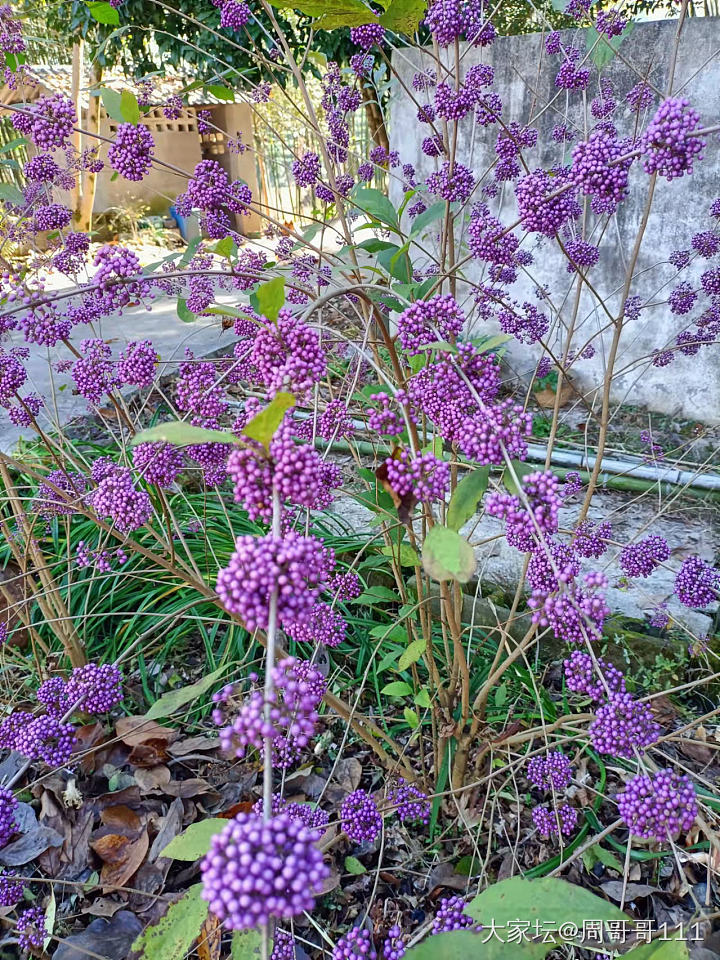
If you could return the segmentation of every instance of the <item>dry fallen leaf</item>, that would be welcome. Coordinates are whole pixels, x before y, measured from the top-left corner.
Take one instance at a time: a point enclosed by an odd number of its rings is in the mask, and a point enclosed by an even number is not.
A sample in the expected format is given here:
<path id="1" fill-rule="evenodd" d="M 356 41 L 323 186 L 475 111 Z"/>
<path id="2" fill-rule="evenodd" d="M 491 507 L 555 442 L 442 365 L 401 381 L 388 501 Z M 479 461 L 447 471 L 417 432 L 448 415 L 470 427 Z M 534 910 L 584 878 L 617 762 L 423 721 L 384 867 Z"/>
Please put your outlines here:
<path id="1" fill-rule="evenodd" d="M 142 864 L 149 847 L 149 841 L 147 828 L 143 828 L 139 835 L 133 838 L 123 834 L 109 834 L 99 838 L 91 843 L 93 849 L 103 861 L 100 877 L 103 893 L 108 893 L 119 887 L 124 887 Z"/>
<path id="2" fill-rule="evenodd" d="M 196 947 L 198 960 L 220 960 L 221 953 L 222 933 L 222 927 L 220 922 L 214 914 L 209 913 L 201 928 Z"/>
<path id="3" fill-rule="evenodd" d="M 178 731 L 162 726 L 154 721 L 142 716 L 122 717 L 116 723 L 116 734 L 126 745 L 133 747 L 140 746 L 153 741 L 168 745 L 178 739 L 179 735 Z"/>

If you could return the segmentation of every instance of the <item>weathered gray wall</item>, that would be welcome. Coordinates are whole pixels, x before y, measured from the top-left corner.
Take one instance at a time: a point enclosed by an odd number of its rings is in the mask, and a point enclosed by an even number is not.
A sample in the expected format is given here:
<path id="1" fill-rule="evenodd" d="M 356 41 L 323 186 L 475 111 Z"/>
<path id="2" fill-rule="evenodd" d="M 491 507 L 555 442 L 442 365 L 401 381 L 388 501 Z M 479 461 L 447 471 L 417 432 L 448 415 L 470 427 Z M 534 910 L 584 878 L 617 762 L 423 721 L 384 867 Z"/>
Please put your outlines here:
<path id="1" fill-rule="evenodd" d="M 642 311 L 638 321 L 626 324 L 617 369 L 625 370 L 614 381 L 613 400 L 648 406 L 651 410 L 720 423 L 720 346 L 705 348 L 695 357 L 678 356 L 670 368 L 656 369 L 642 361 L 654 350 L 673 343 L 684 322 L 662 305 Z M 558 92 L 553 83 L 560 59 L 546 56 L 540 35 L 500 39 L 487 49 L 463 49 L 463 70 L 480 61 L 495 68 L 495 88 L 504 101 L 503 120 L 534 124 L 540 131 L 538 146 L 524 154 L 531 169 L 567 163 L 568 151 L 550 140 L 552 126 L 568 118 L 583 130 L 583 94 Z M 713 226 L 707 212 L 711 202 L 720 195 L 720 144 L 713 134 L 693 176 L 669 182 L 659 178 L 631 292 L 650 302 L 667 300 L 676 271 L 666 260 L 673 249 L 688 249 L 692 235 Z M 720 121 L 720 18 L 696 18 L 685 23 L 673 90 L 689 98 L 707 127 Z M 602 73 L 613 81 L 620 103 L 614 119 L 622 135 L 631 135 L 635 114 L 623 101 L 625 92 L 645 73 L 658 88 L 664 91 L 677 23 L 669 21 L 638 24 L 621 46 L 621 54 Z M 602 243 L 600 261 L 589 273 L 589 278 L 611 309 L 617 310 L 620 291 L 646 201 L 649 178 L 636 161 L 630 176 L 631 194 L 609 226 Z M 415 163 L 420 181 L 439 165 L 422 153 L 419 145 L 430 129 L 416 120 L 416 105 L 396 81 L 391 102 L 391 141 L 404 163 Z M 536 233 L 522 242 L 536 257 L 530 268 L 534 281 L 551 289 L 555 303 L 562 303 L 572 281 L 553 241 L 540 239 Z M 469 118 L 462 122 L 458 160 L 480 174 L 493 162 L 498 127 L 480 128 Z M 575 380 L 591 395 L 602 382 L 610 336 L 606 333 L 596 343 L 596 357 L 573 366 Z M 574 343 L 581 344 L 607 324 L 607 317 L 597 309 L 590 295 L 584 293 Z M 430 60 L 418 50 L 401 50 L 394 55 L 394 66 L 408 88 L 420 62 Z M 515 372 L 528 377 L 540 352 L 513 342 L 508 356 Z M 490 201 L 494 213 L 500 203 L 500 219 L 512 224 L 517 212 L 512 185 L 505 183 L 500 200 Z M 523 277 L 510 289 L 515 300 L 537 302 L 533 294 L 534 283 Z M 696 280 L 708 264 L 707 259 L 694 264 L 680 278 Z M 562 42 L 575 42 L 585 49 L 585 31 L 566 31 Z M 482 265 L 472 261 L 466 268 L 468 278 L 477 282 L 482 276 Z M 593 70 L 587 102 L 598 92 L 598 72 Z M 560 326 L 549 337 L 558 350 L 564 341 Z M 397 200 L 401 185 L 396 179 L 390 189 Z M 413 261 L 422 264 L 422 255 L 416 250 Z M 644 126 L 654 111 L 654 107 L 641 120 Z M 571 307 L 568 303 L 564 312 L 565 323 Z M 701 313 L 697 307 L 689 316 Z"/>

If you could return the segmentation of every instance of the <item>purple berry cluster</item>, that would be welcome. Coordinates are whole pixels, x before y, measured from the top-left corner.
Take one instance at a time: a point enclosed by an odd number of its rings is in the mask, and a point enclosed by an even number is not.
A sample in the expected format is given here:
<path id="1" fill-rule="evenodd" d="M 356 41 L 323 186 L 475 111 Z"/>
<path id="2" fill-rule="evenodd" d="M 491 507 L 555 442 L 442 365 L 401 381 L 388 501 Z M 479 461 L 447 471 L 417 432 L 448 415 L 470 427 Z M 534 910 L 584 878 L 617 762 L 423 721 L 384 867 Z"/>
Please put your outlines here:
<path id="1" fill-rule="evenodd" d="M 294 763 L 313 738 L 318 720 L 317 708 L 325 694 L 326 683 L 321 673 L 308 662 L 287 657 L 272 668 L 273 694 L 268 701 L 262 689 L 256 688 L 242 701 L 231 723 L 220 730 L 220 744 L 224 751 L 238 758 L 244 757 L 248 749 L 262 750 L 266 741 L 272 741 L 274 763 L 281 767 L 287 767 Z M 225 722 L 225 708 L 236 690 L 230 685 L 213 698 L 217 705 L 212 718 L 219 725 Z M 251 675 L 251 681 L 257 678 Z"/>
<path id="2" fill-rule="evenodd" d="M 564 662 L 564 674 L 566 686 L 571 692 L 588 697 L 592 700 L 599 702 L 616 693 L 625 693 L 625 679 L 623 673 L 612 664 L 599 658 L 594 663 L 591 654 L 578 650 L 573 650 L 568 658 Z"/>
<path id="3" fill-rule="evenodd" d="M 270 597 L 277 592 L 278 624 L 285 626 L 306 619 L 310 614 L 334 565 L 334 553 L 318 538 L 301 536 L 291 531 L 283 539 L 272 536 L 258 537 L 248 535 L 237 537 L 234 551 L 227 566 L 219 571 L 216 590 L 226 609 L 242 617 L 248 630 L 267 628 Z"/>
<path id="4" fill-rule="evenodd" d="M 30 906 L 18 917 L 15 929 L 18 945 L 21 950 L 29 953 L 42 951 L 45 939 L 49 932 L 46 926 L 44 910 L 39 906 Z"/>
<path id="5" fill-rule="evenodd" d="M 640 774 L 632 778 L 618 796 L 618 811 L 633 836 L 664 842 L 677 838 L 680 833 L 690 830 L 699 812 L 694 788 L 688 777 L 667 769 L 661 769 L 652 776 Z"/>
<path id="6" fill-rule="evenodd" d="M 543 790 L 551 789 L 558 792 L 566 789 L 572 781 L 572 768 L 569 758 L 560 751 L 555 751 L 543 756 L 533 757 L 528 764 L 527 773 L 528 780 L 537 788 Z"/>
<path id="7" fill-rule="evenodd" d="M 640 146 L 644 156 L 644 168 L 648 174 L 657 174 L 669 180 L 692 174 L 694 161 L 701 159 L 705 143 L 703 139 L 695 135 L 695 131 L 700 127 L 700 117 L 685 98 L 668 98 L 661 104 L 641 139 Z"/>
<path id="8" fill-rule="evenodd" d="M 115 140 L 108 150 L 108 160 L 112 168 L 126 179 L 133 181 L 141 181 L 151 169 L 155 146 L 153 138 L 148 128 L 141 124 L 123 123 L 118 125 Z"/>
<path id="9" fill-rule="evenodd" d="M 388 802 L 395 808 L 401 823 L 414 823 L 428 825 L 431 811 L 431 804 L 426 794 L 412 784 L 407 783 L 404 779 L 400 777 L 397 787 L 388 794 Z"/>
<path id="10" fill-rule="evenodd" d="M 620 553 L 619 560 L 620 566 L 627 577 L 648 577 L 664 562 L 669 559 L 670 553 L 669 545 L 664 537 L 657 535 L 652 535 L 636 543 L 625 546 Z"/>
<path id="11" fill-rule="evenodd" d="M 282 813 L 266 821 L 252 814 L 239 813 L 219 834 L 212 837 L 210 850 L 201 863 L 203 888 L 202 896 L 209 904 L 211 910 L 228 929 L 237 930 L 255 929 L 277 919 L 289 919 L 313 909 L 315 900 L 330 872 L 315 844 L 317 834 L 292 818 Z"/>
<path id="12" fill-rule="evenodd" d="M 401 314 L 397 322 L 398 335 L 403 349 L 413 354 L 420 352 L 421 348 L 430 343 L 441 340 L 453 341 L 461 334 L 465 321 L 465 315 L 454 298 L 448 294 L 436 296 L 429 300 L 416 302 Z"/>
<path id="13" fill-rule="evenodd" d="M 674 587 L 677 598 L 684 605 L 690 607 L 704 607 L 716 600 L 720 591 L 720 571 L 709 564 L 697 555 L 686 558 L 676 576 Z"/>
<path id="14" fill-rule="evenodd" d="M 560 833 L 565 836 L 570 836 L 576 830 L 578 819 L 578 811 L 568 804 L 562 804 L 556 811 L 551 811 L 547 806 L 541 805 L 535 807 L 532 812 L 533 822 L 540 836 L 544 839 L 548 839 Z"/>
<path id="15" fill-rule="evenodd" d="M 354 927 L 338 940 L 332 953 L 332 960 L 377 960 L 377 953 L 373 944 L 371 932 L 365 928 Z"/>
<path id="16" fill-rule="evenodd" d="M 465 913 L 466 904 L 462 897 L 455 895 L 450 897 L 441 899 L 433 920 L 431 933 L 432 935 L 475 927 L 475 921 Z"/>
<path id="17" fill-rule="evenodd" d="M 275 324 L 269 324 L 256 335 L 250 359 L 271 397 L 280 390 L 285 390 L 301 396 L 307 393 L 326 373 L 327 359 L 318 334 L 290 312 L 288 308 L 282 307 Z"/>
<path id="18" fill-rule="evenodd" d="M 11 790 L 4 786 L 0 786 L 0 848 L 4 847 L 19 830 L 16 818 L 16 814 L 18 802 Z"/>
<path id="19" fill-rule="evenodd" d="M 637 750 L 642 750 L 656 741 L 661 731 L 661 727 L 654 719 L 650 707 L 645 703 L 636 700 L 628 693 L 623 690 L 612 694 L 596 711 L 596 719 L 591 723 L 588 731 L 594 748 L 600 753 L 618 757 L 633 758 Z"/>
<path id="20" fill-rule="evenodd" d="M 375 800 L 363 789 L 358 789 L 347 796 L 342 802 L 340 814 L 342 828 L 349 838 L 356 843 L 362 843 L 371 842 L 378 837 L 382 829 L 382 818 Z"/>

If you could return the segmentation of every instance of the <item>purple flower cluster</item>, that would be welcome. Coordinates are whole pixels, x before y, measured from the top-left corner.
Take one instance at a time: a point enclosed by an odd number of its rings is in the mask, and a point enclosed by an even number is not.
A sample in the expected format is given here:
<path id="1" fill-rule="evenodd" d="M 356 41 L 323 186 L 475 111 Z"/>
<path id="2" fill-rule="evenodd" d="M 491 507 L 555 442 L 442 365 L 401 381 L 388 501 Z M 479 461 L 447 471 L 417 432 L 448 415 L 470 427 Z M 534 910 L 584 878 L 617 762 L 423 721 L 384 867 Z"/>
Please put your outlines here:
<path id="1" fill-rule="evenodd" d="M 618 204 L 627 196 L 629 171 L 633 159 L 621 159 L 631 146 L 629 141 L 618 140 L 616 136 L 597 128 L 588 140 L 577 144 L 572 151 L 572 162 L 571 175 L 574 182 L 583 194 L 593 198 L 592 208 L 597 213 L 612 213 Z"/>
<path id="2" fill-rule="evenodd" d="M 647 775 L 638 775 L 629 780 L 624 791 L 618 795 L 618 810 L 632 835 L 662 842 L 677 838 L 680 833 L 690 830 L 698 814 L 698 808 L 694 787 L 687 776 L 678 774 L 669 769 L 661 769 L 651 777 Z"/>
<path id="3" fill-rule="evenodd" d="M 670 553 L 669 545 L 664 537 L 657 535 L 652 535 L 634 544 L 627 544 L 620 553 L 619 560 L 621 568 L 627 577 L 648 577 L 664 562 L 669 559 Z"/>
<path id="4" fill-rule="evenodd" d="M 506 520 L 506 537 L 509 543 L 518 549 L 525 551 L 536 549 L 539 537 L 557 532 L 559 512 L 562 502 L 559 492 L 559 481 L 551 471 L 537 471 L 522 477 L 522 485 L 525 498 L 530 508 L 530 513 L 518 497 L 511 494 L 494 493 L 487 496 L 485 502 L 487 514 Z"/>
<path id="5" fill-rule="evenodd" d="M 356 843 L 373 842 L 382 830 L 382 818 L 375 800 L 363 789 L 358 789 L 347 796 L 342 802 L 340 814 L 342 828 L 349 838 Z"/>
<path id="6" fill-rule="evenodd" d="M 275 919 L 290 919 L 314 908 L 314 902 L 330 872 L 315 844 L 316 833 L 285 814 L 280 814 L 265 822 L 253 814 L 241 813 L 212 838 L 210 850 L 201 863 L 203 887 L 202 897 L 209 902 L 211 910 L 228 929 L 238 930 L 251 929 L 268 924 Z"/>

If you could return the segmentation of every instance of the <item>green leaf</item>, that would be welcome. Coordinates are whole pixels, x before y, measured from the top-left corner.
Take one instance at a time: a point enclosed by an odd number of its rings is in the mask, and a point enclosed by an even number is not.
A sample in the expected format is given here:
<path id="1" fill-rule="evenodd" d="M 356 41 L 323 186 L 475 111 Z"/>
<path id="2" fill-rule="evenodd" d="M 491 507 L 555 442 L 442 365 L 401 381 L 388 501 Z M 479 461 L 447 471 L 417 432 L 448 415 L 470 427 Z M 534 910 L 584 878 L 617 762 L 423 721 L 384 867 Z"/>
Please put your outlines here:
<path id="1" fill-rule="evenodd" d="M 160 853 L 161 857 L 185 861 L 194 862 L 205 856 L 209 849 L 212 837 L 221 832 L 227 825 L 229 821 L 223 818 L 208 818 L 193 823 L 182 833 L 173 838 L 170 842 Z"/>
<path id="2" fill-rule="evenodd" d="M 461 583 L 466 583 L 475 571 L 476 561 L 472 546 L 454 530 L 448 527 L 436 525 L 427 532 L 422 550 L 422 563 L 427 574 L 438 581 L 454 580 Z"/>
<path id="3" fill-rule="evenodd" d="M 138 125 L 140 118 L 140 110 L 137 98 L 130 90 L 123 90 L 121 94 L 121 112 L 122 116 L 125 121 L 134 125 Z"/>
<path id="4" fill-rule="evenodd" d="M 403 681 L 393 681 L 381 689 L 382 695 L 400 697 L 411 695 L 413 691 L 411 686 L 407 683 Z"/>
<path id="5" fill-rule="evenodd" d="M 231 960 L 259 960 L 262 950 L 262 935 L 260 930 L 239 931 L 234 931 L 231 942 Z"/>
<path id="6" fill-rule="evenodd" d="M 513 877 L 490 886 L 468 904 L 466 911 L 472 918 L 482 923 L 491 919 L 498 928 L 519 917 L 533 925 L 536 921 L 542 924 L 542 930 L 557 929 L 562 924 L 573 924 L 582 929 L 583 920 L 590 918 L 604 922 L 621 920 L 631 923 L 630 918 L 614 905 L 581 887 L 556 878 L 546 878 L 531 880 L 520 877 Z M 552 937 L 544 934 L 542 943 L 539 939 L 523 943 L 523 960 L 541 960 L 557 945 Z M 498 948 L 503 948 L 497 956 L 512 960 L 517 954 L 517 946 L 512 943 L 497 943 Z"/>
<path id="7" fill-rule="evenodd" d="M 515 475 L 521 484 L 524 477 L 531 473 L 535 472 L 538 468 L 529 464 L 516 460 L 511 461 Z M 510 470 L 506 468 L 503 473 L 502 477 L 502 481 L 507 490 L 512 494 L 517 496 L 520 491 Z"/>
<path id="8" fill-rule="evenodd" d="M 13 184 L 9 183 L 0 183 L 0 199 L 8 201 L 11 203 L 19 206 L 25 204 L 25 199 L 21 190 Z"/>
<path id="9" fill-rule="evenodd" d="M 482 871 L 482 861 L 475 856 L 469 855 L 465 855 L 455 866 L 455 873 L 468 877 L 471 877 L 476 875 Z"/>
<path id="10" fill-rule="evenodd" d="M 229 235 L 217 241 L 213 251 L 214 253 L 227 259 L 233 259 L 236 257 L 238 250 L 237 245 L 232 237 Z"/>
<path id="11" fill-rule="evenodd" d="M 101 100 L 108 117 L 118 122 L 123 122 L 122 103 L 122 95 L 118 92 L 105 87 L 100 90 Z"/>
<path id="12" fill-rule="evenodd" d="M 235 96 L 234 91 L 222 84 L 211 84 L 206 86 L 207 91 L 213 95 L 217 99 L 225 101 L 235 101 Z"/>
<path id="13" fill-rule="evenodd" d="M 399 597 L 396 591 L 384 586 L 376 585 L 367 589 L 359 596 L 355 602 L 359 604 L 366 604 L 380 602 L 398 602 Z"/>
<path id="14" fill-rule="evenodd" d="M 381 549 L 380 553 L 386 556 L 398 558 L 401 566 L 413 567 L 420 564 L 420 559 L 415 549 L 406 543 L 401 543 L 398 551 L 397 547 L 390 547 L 386 546 Z"/>
<path id="15" fill-rule="evenodd" d="M 226 671 L 227 667 L 223 666 L 194 683 L 184 687 L 172 690 L 162 695 L 150 708 L 145 715 L 148 720 L 156 720 L 168 717 L 186 704 L 198 699 L 209 690 Z"/>
<path id="16" fill-rule="evenodd" d="M 105 0 L 86 0 L 87 6 L 92 17 L 101 24 L 117 26 L 120 24 L 120 20 L 118 10 Z"/>
<path id="17" fill-rule="evenodd" d="M 318 29 L 332 30 L 341 27 L 352 27 L 367 24 L 374 19 L 373 14 L 361 0 L 333 0 L 331 8 L 332 12 L 328 14 L 328 0 L 270 0 L 272 5 L 281 8 L 292 8 L 308 16 L 321 18 L 313 25 Z"/>
<path id="18" fill-rule="evenodd" d="M 186 955 L 192 944 L 197 938 L 208 913 L 208 903 L 201 899 L 202 883 L 198 883 L 189 888 L 181 899 L 171 904 L 165 915 L 155 924 L 146 928 L 132 945 L 132 950 L 141 953 L 143 960 L 175 960 Z"/>
<path id="19" fill-rule="evenodd" d="M 7 143 L 0 145 L 0 155 L 11 151 L 17 148 L 27 145 L 27 138 L 23 137 L 10 139 Z"/>
<path id="20" fill-rule="evenodd" d="M 352 856 L 347 856 L 344 862 L 345 870 L 352 875 L 361 875 L 367 872 L 365 866 L 356 858 Z"/>
<path id="21" fill-rule="evenodd" d="M 412 222 L 410 233 L 411 237 L 416 236 L 433 223 L 442 218 L 445 214 L 447 205 L 445 201 L 440 201 L 433 204 L 415 218 Z"/>
<path id="22" fill-rule="evenodd" d="M 426 688 L 422 688 L 416 695 L 414 699 L 415 704 L 421 707 L 426 709 L 430 707 L 431 702 L 428 690 Z"/>
<path id="23" fill-rule="evenodd" d="M 488 944 L 483 945 L 482 938 L 475 933 L 468 931 L 455 931 L 428 937 L 417 946 L 412 948 L 405 953 L 405 960 L 494 960 L 494 948 L 498 946 L 505 946 L 492 939 Z"/>
<path id="24" fill-rule="evenodd" d="M 280 310 L 285 302 L 285 278 L 277 277 L 272 280 L 259 286 L 251 296 L 251 303 L 256 312 L 264 316 L 271 322 L 276 322 Z"/>
<path id="25" fill-rule="evenodd" d="M 202 236 L 197 236 L 190 240 L 179 262 L 179 266 L 183 268 L 187 266 L 195 255 L 203 240 Z"/>
<path id="26" fill-rule="evenodd" d="M 260 442 L 268 450 L 270 443 L 288 410 L 295 404 L 295 398 L 293 394 L 281 391 L 277 393 L 269 405 L 249 421 L 242 431 L 243 435 Z"/>
<path id="27" fill-rule="evenodd" d="M 494 699 L 495 707 L 501 710 L 507 700 L 508 693 L 507 683 L 503 683 L 496 689 Z"/>
<path id="28" fill-rule="evenodd" d="M 458 484 L 450 499 L 447 514 L 447 526 L 457 531 L 475 514 L 478 505 L 487 489 L 489 480 L 489 466 L 483 466 L 467 474 Z"/>
<path id="29" fill-rule="evenodd" d="M 392 203 L 386 195 L 381 190 L 370 188 L 354 188 L 351 197 L 361 211 L 366 213 L 378 221 L 396 228 L 398 224 L 397 213 Z"/>
<path id="30" fill-rule="evenodd" d="M 163 441 L 179 446 L 184 446 L 201 443 L 216 442 L 231 444 L 239 442 L 237 437 L 230 432 L 197 427 L 183 421 L 171 421 L 166 423 L 153 426 L 141 431 L 132 438 L 131 442 L 132 446 L 145 442 Z"/>
<path id="31" fill-rule="evenodd" d="M 393 0 L 385 13 L 380 16 L 380 22 L 384 27 L 397 33 L 411 34 L 416 31 L 423 16 L 427 5 L 426 0 Z"/>
<path id="32" fill-rule="evenodd" d="M 420 725 L 420 721 L 417 713 L 410 708 L 406 706 L 403 711 L 404 716 L 406 721 L 411 729 L 415 730 Z"/>
<path id="33" fill-rule="evenodd" d="M 473 338 L 472 341 L 481 353 L 487 353 L 492 352 L 514 338 L 506 334 L 497 334 L 493 336 Z"/>
<path id="34" fill-rule="evenodd" d="M 391 249 L 394 251 L 398 251 L 399 249 L 398 245 L 375 237 L 364 240 L 356 246 L 372 254 Z"/>
<path id="35" fill-rule="evenodd" d="M 595 27 L 589 27 L 587 31 L 586 46 L 587 50 L 591 51 L 591 58 L 596 67 L 601 70 L 614 59 L 621 43 L 631 33 L 635 25 L 631 20 L 620 35 L 609 38 L 603 34 L 599 33 Z"/>
<path id="36" fill-rule="evenodd" d="M 398 664 L 399 671 L 404 671 L 412 664 L 417 663 L 422 657 L 426 649 L 426 643 L 424 639 L 417 639 L 410 644 L 400 657 Z"/>
<path id="37" fill-rule="evenodd" d="M 198 316 L 187 308 L 187 301 L 184 299 L 178 299 L 177 304 L 177 313 L 179 318 L 185 323 L 189 323 L 194 322 Z"/>
<path id="38" fill-rule="evenodd" d="M 651 942 L 643 944 L 634 948 L 622 956 L 632 960 L 688 960 L 689 956 L 687 941 L 673 939 L 669 940 L 657 939 Z"/>
<path id="39" fill-rule="evenodd" d="M 596 844 L 587 852 L 592 852 L 596 859 L 596 862 L 600 862 L 605 866 L 613 869 L 622 874 L 624 870 L 623 863 L 610 851 L 605 849 L 600 844 Z"/>

